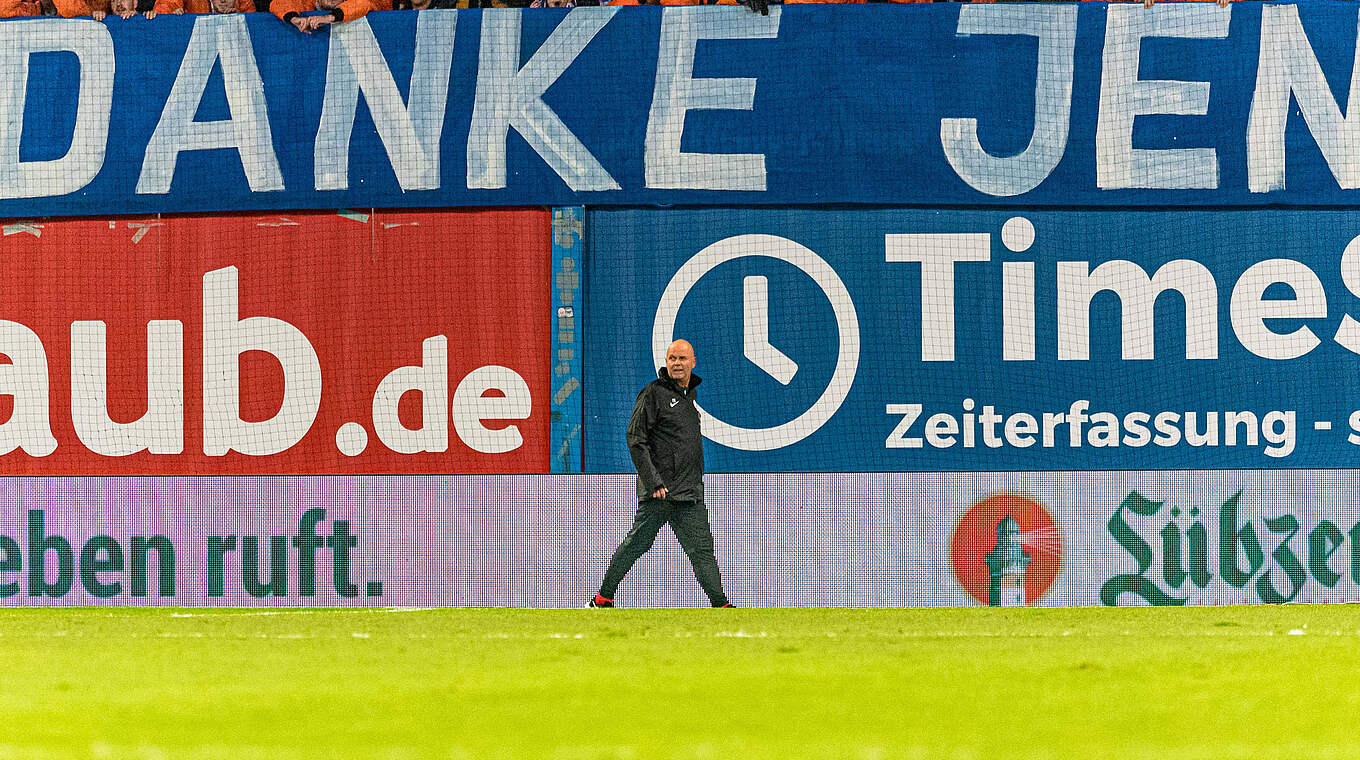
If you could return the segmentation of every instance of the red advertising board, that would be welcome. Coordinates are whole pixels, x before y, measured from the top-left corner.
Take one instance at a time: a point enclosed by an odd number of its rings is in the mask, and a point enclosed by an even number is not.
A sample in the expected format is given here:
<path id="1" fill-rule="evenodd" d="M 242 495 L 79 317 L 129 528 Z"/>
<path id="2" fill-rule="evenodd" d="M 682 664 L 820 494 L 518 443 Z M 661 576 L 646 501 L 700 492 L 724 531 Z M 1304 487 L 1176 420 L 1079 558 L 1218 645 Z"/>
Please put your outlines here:
<path id="1" fill-rule="evenodd" d="M 548 470 L 549 218 L 543 210 L 312 213 L 62 221 L 4 225 L 0 246 L 0 351 L 10 364 L 0 364 L 0 474 L 517 473 Z"/>

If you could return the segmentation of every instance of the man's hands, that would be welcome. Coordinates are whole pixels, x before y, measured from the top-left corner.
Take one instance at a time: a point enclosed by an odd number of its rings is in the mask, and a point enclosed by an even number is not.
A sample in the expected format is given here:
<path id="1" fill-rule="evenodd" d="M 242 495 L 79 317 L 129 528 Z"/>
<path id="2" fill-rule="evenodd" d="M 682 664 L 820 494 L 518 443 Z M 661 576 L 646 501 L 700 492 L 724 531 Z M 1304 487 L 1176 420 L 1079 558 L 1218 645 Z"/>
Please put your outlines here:
<path id="1" fill-rule="evenodd" d="M 664 499 L 668 494 L 668 489 L 664 486 L 654 491 L 651 498 L 658 499 Z"/>
<path id="2" fill-rule="evenodd" d="M 92 18 L 96 21 L 103 21 L 109 14 L 107 11 L 97 10 L 92 12 Z M 125 20 L 133 18 L 138 13 L 134 10 L 127 10 L 114 14 Z M 148 20 L 154 19 L 157 14 L 153 9 L 140 14 Z M 174 14 L 183 14 L 183 9 L 174 10 Z"/>
<path id="3" fill-rule="evenodd" d="M 335 19 L 329 15 L 323 16 L 295 17 L 290 21 L 294 26 L 304 33 L 310 33 L 325 25 L 331 24 Z"/>

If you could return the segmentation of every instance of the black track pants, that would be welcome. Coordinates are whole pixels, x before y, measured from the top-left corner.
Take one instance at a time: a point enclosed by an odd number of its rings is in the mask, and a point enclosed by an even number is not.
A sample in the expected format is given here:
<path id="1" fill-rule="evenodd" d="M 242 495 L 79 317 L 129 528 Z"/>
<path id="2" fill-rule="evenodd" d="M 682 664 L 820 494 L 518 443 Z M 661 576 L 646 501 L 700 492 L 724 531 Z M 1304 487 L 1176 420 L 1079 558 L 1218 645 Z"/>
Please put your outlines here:
<path id="1" fill-rule="evenodd" d="M 669 523 L 692 565 L 696 578 L 713 606 L 721 606 L 727 603 L 714 553 L 714 544 L 706 507 L 703 501 L 694 502 L 665 499 L 645 499 L 640 502 L 632 527 L 613 555 L 601 586 L 600 595 L 612 599 L 620 583 L 638 559 L 651 548 L 661 527 Z"/>

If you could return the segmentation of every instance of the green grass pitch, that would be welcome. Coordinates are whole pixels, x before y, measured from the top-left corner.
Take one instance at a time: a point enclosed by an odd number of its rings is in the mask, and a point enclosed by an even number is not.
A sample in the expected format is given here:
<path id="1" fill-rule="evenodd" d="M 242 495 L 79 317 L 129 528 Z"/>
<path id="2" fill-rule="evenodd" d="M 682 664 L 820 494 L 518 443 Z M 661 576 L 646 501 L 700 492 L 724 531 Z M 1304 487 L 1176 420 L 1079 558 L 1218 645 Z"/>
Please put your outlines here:
<path id="1" fill-rule="evenodd" d="M 0 612 L 0 760 L 110 760 L 487 759 L 788 760 L 795 758 L 1172 758 L 1176 760 L 1250 758 L 1354 758 L 1360 712 L 1360 609 L 1352 605 L 1176 609 L 702 610 L 529 610 L 323 611 L 32 609 Z"/>

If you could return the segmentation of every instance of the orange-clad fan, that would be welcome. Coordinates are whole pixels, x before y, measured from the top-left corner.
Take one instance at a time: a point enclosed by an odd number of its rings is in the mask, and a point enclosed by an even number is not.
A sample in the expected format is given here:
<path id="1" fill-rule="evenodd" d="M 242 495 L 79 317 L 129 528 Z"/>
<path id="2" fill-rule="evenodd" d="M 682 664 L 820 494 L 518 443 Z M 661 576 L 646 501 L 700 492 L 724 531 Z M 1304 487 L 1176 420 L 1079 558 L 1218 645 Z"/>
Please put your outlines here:
<path id="1" fill-rule="evenodd" d="M 256 11 L 255 3 L 251 0 L 156 0 L 155 13 L 160 14 L 168 13 L 215 14 L 248 13 Z"/>
<path id="2" fill-rule="evenodd" d="M 37 0 L 0 0 L 0 18 L 12 18 L 42 15 L 42 9 Z"/>
<path id="3" fill-rule="evenodd" d="M 91 12 L 95 21 L 103 20 L 107 15 L 114 15 L 126 20 L 138 14 L 139 0 L 105 0 L 102 7 Z M 183 13 L 182 0 L 157 0 L 154 6 L 142 12 L 144 18 L 151 19 L 160 14 L 178 14 Z"/>
<path id="4" fill-rule="evenodd" d="M 0 18 L 7 18 L 41 16 L 55 16 L 65 18 L 92 17 L 96 20 L 102 20 L 111 12 L 124 18 L 130 18 L 137 13 L 137 0 L 0 0 Z M 174 12 L 169 8 L 161 4 L 167 2 L 177 2 L 181 0 L 157 0 L 157 6 L 145 12 L 146 18 L 152 18 L 159 12 Z"/>
<path id="5" fill-rule="evenodd" d="M 269 10 L 280 19 L 305 33 L 310 33 L 325 25 L 350 21 L 361 18 L 371 11 L 392 9 L 391 0 L 272 0 Z M 317 10 L 326 11 L 327 15 L 303 16 L 299 14 Z"/>
<path id="6" fill-rule="evenodd" d="M 39 0 L 44 15 L 53 15 L 65 18 L 91 16 L 97 3 L 87 3 L 87 0 Z"/>
<path id="7" fill-rule="evenodd" d="M 183 6 L 186 13 L 205 14 L 211 13 L 256 12 L 254 0 L 233 0 L 229 3 L 219 2 L 215 3 L 210 0 L 177 0 L 183 2 Z"/>
<path id="8" fill-rule="evenodd" d="M 695 5 L 739 5 L 747 7 L 754 12 L 764 15 L 768 15 L 768 8 L 769 0 L 600 0 L 602 5 L 665 5 L 672 6 Z"/>

